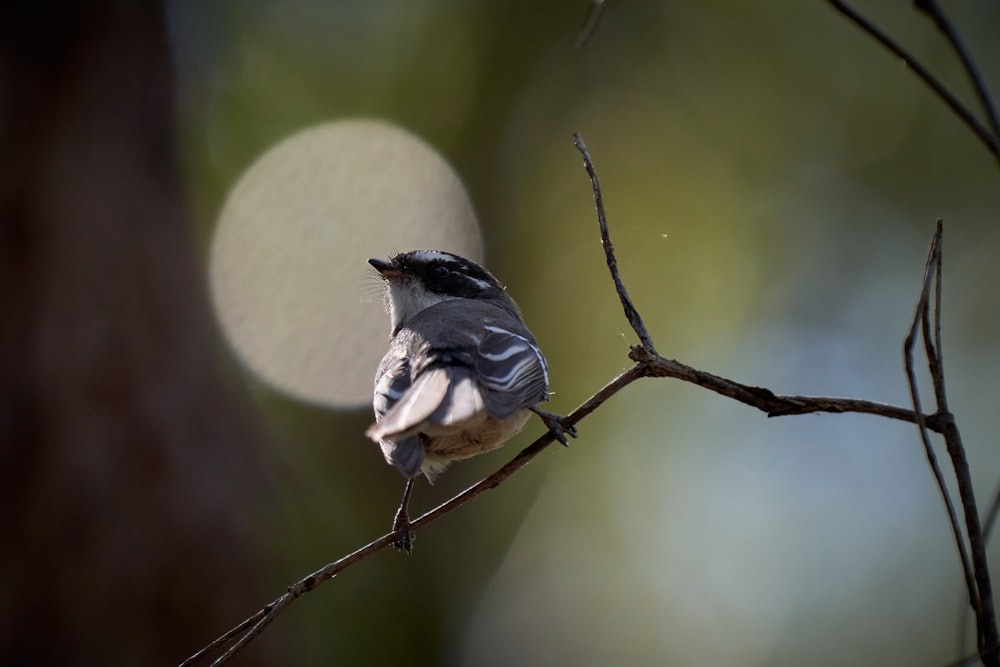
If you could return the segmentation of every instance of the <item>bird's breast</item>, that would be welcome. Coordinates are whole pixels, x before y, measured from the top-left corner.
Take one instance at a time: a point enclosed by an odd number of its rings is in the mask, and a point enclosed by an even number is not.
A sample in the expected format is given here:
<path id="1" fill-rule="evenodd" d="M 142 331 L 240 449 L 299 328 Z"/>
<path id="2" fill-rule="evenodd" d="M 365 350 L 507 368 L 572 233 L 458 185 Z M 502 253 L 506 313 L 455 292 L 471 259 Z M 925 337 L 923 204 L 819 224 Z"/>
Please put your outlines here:
<path id="1" fill-rule="evenodd" d="M 503 443 L 519 432 L 530 418 L 530 410 L 521 410 L 504 419 L 497 419 L 482 412 L 477 419 L 458 426 L 438 432 L 424 432 L 421 437 L 425 448 L 425 459 L 421 470 L 430 477 L 437 474 L 453 461 L 465 459 L 499 448 Z"/>

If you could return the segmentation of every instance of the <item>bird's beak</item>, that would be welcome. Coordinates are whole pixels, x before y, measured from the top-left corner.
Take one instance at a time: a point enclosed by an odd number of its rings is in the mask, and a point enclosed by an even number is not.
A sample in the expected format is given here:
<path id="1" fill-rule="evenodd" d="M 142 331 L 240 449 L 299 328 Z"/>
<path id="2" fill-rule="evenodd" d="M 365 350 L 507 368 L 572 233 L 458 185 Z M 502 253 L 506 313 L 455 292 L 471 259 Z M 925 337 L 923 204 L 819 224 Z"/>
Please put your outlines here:
<path id="1" fill-rule="evenodd" d="M 368 260 L 368 263 L 378 271 L 384 279 L 390 280 L 399 276 L 401 272 L 397 267 L 390 263 L 383 260 L 373 258 Z"/>

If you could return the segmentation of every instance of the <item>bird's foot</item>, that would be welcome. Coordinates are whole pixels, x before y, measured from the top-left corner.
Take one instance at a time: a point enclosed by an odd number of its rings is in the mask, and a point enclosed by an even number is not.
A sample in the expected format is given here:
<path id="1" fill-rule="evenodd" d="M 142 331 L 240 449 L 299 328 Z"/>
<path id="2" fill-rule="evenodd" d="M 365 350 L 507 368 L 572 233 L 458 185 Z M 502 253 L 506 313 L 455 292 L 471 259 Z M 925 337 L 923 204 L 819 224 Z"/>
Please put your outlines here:
<path id="1" fill-rule="evenodd" d="M 393 531 L 394 535 L 393 544 L 397 551 L 403 552 L 408 555 L 412 555 L 415 538 L 415 534 L 410 528 L 410 521 L 406 509 L 402 506 L 395 516 L 393 524 Z"/>
<path id="2" fill-rule="evenodd" d="M 543 422 L 552 434 L 555 439 L 559 441 L 562 445 L 568 447 L 569 445 L 566 435 L 577 438 L 577 429 L 573 426 L 566 426 L 562 423 L 564 418 L 560 416 L 537 407 L 531 407 L 530 410 L 536 414 Z"/>

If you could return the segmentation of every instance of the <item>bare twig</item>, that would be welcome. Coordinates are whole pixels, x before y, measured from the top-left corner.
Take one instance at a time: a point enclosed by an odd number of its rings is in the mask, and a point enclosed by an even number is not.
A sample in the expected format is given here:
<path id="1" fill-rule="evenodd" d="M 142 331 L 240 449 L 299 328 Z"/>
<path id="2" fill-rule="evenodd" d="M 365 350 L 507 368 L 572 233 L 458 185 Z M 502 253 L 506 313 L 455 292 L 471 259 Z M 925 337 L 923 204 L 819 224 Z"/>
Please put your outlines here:
<path id="1" fill-rule="evenodd" d="M 1000 121 L 988 90 L 971 55 L 966 48 L 958 33 L 936 0 L 914 0 L 914 6 L 931 18 L 940 32 L 945 36 L 960 59 L 968 75 L 988 121 L 995 140 L 1000 135 Z"/>
<path id="2" fill-rule="evenodd" d="M 941 286 L 942 264 L 941 246 L 942 224 L 939 219 L 930 249 L 919 299 L 911 326 L 904 342 L 904 363 L 915 414 L 920 415 L 917 422 L 928 461 L 943 498 L 959 553 L 969 595 L 969 601 L 977 620 L 977 646 L 984 664 L 995 665 L 1000 663 L 993 647 L 997 646 L 998 640 L 992 590 L 983 536 L 968 463 L 957 425 L 948 408 L 944 376 L 941 340 Z M 956 478 L 965 519 L 965 531 L 969 541 L 967 550 L 961 526 L 931 445 L 923 417 L 913 363 L 913 349 L 919 332 L 923 341 L 943 435 Z M 930 307 L 930 294 L 934 285 L 934 320 L 932 329 Z"/>
<path id="3" fill-rule="evenodd" d="M 302 595 L 314 589 L 343 570 L 392 543 L 395 533 L 389 533 L 337 561 L 329 564 L 290 586 L 284 594 L 216 639 L 210 644 L 180 663 L 180 667 L 189 667 L 200 662 L 213 652 L 219 649 L 241 633 L 246 633 L 222 655 L 212 663 L 213 667 L 217 667 L 226 663 L 248 644 L 286 608 Z"/>
<path id="4" fill-rule="evenodd" d="M 242 622 L 217 638 L 181 663 L 179 667 L 189 667 L 200 662 L 208 656 L 226 645 L 236 637 L 258 622 L 262 618 L 267 615 L 272 607 L 279 600 L 276 600 Z"/>
<path id="5" fill-rule="evenodd" d="M 933 239 L 926 264 L 920 295 L 911 325 L 903 345 L 904 365 L 915 414 L 919 415 L 916 422 L 932 474 L 942 496 L 959 554 L 970 597 L 970 602 L 978 617 L 981 609 L 970 560 L 966 548 L 959 520 L 931 443 L 922 410 L 920 396 L 914 368 L 913 351 L 921 324 L 928 322 L 928 309 L 929 295 L 935 274 L 935 266 L 940 262 L 940 225 Z"/>
<path id="6" fill-rule="evenodd" d="M 922 442 L 933 474 L 943 497 L 958 549 L 969 595 L 969 603 L 976 617 L 978 658 L 986 665 L 1000 666 L 1000 637 L 997 630 L 995 608 L 985 547 L 990 532 L 1000 508 L 1000 489 L 995 492 L 986 516 L 985 531 L 980 521 L 966 455 L 954 417 L 948 409 L 943 370 L 941 338 L 941 278 L 942 264 L 940 250 L 942 227 L 939 220 L 924 274 L 923 287 L 911 327 L 904 343 L 904 359 L 907 377 Z M 935 0 L 914 0 L 914 6 L 928 16 L 949 42 L 963 64 L 989 124 L 988 128 L 919 62 L 881 30 L 841 0 L 827 0 L 832 6 L 902 60 L 966 125 L 980 140 L 994 157 L 1000 160 L 1000 123 L 995 105 L 973 59 L 948 18 Z M 916 341 L 918 324 L 924 342 L 925 352 L 934 388 L 937 407 L 934 417 L 934 429 L 943 434 L 955 474 L 963 509 L 970 559 L 959 523 L 927 434 L 930 424 L 922 412 L 913 366 L 912 348 Z M 932 281 L 935 285 L 933 332 L 930 323 L 930 289 Z M 959 629 L 960 648 L 964 641 L 965 618 L 963 614 Z"/>
<path id="7" fill-rule="evenodd" d="M 574 142 L 583 159 L 585 167 L 591 181 L 594 196 L 602 242 L 606 257 L 606 261 L 627 320 L 637 335 L 643 347 L 651 354 L 655 355 L 656 351 L 651 338 L 638 312 L 634 306 L 621 279 L 609 234 L 601 190 L 595 168 L 580 133 L 573 133 Z"/>
<path id="8" fill-rule="evenodd" d="M 978 120 L 966 106 L 959 100 L 918 61 L 901 46 L 876 26 L 842 0 L 827 0 L 834 8 L 893 53 L 930 88 L 966 125 L 980 140 L 993 155 L 1000 160 L 1000 138 Z"/>
<path id="9" fill-rule="evenodd" d="M 854 413 L 869 414 L 917 424 L 917 415 L 913 410 L 861 399 L 791 395 L 778 395 L 766 388 L 748 385 L 695 369 L 680 362 L 650 354 L 637 345 L 631 349 L 630 358 L 644 365 L 646 377 L 669 377 L 679 379 L 728 397 L 764 412 L 769 417 L 773 417 L 819 413 Z M 939 415 L 921 415 L 928 429 L 939 433 L 943 428 Z"/>

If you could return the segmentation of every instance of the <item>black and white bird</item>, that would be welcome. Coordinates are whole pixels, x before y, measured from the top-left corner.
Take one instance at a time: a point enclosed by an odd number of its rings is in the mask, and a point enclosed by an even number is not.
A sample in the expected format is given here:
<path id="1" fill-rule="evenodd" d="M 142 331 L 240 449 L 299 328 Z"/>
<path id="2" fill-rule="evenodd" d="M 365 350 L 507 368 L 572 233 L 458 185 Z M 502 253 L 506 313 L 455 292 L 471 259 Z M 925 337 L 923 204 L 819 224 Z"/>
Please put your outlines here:
<path id="1" fill-rule="evenodd" d="M 391 344 L 376 373 L 373 404 L 376 422 L 365 433 L 380 446 L 387 462 L 395 467 L 408 479 L 394 525 L 397 548 L 411 553 L 412 541 L 407 508 L 413 480 L 421 473 L 431 481 L 453 461 L 465 459 L 497 448 L 523 428 L 533 411 L 564 445 L 568 434 L 576 436 L 573 427 L 563 427 L 560 418 L 536 406 L 549 398 L 547 364 L 533 336 L 524 323 L 517 305 L 494 276 L 475 262 L 443 251 L 419 250 L 395 255 L 388 260 L 368 260 L 385 281 L 386 306 L 391 318 Z"/>

